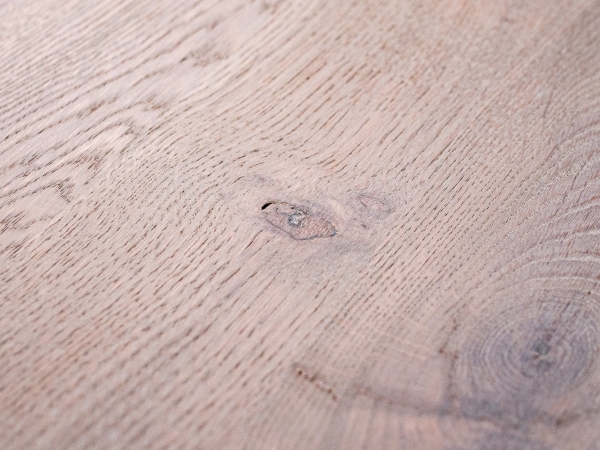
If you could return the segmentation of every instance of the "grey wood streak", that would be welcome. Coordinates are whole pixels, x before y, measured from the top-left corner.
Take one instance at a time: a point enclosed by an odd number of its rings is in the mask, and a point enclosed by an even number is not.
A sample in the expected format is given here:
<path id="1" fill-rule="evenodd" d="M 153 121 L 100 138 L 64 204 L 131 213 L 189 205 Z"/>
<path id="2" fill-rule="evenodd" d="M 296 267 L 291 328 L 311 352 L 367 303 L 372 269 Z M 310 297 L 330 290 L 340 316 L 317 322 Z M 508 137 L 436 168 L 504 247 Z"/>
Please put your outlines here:
<path id="1" fill-rule="evenodd" d="M 0 3 L 0 449 L 19 449 L 599 449 L 600 438 L 600 2 L 577 0 L 215 1 L 18 0 Z"/>

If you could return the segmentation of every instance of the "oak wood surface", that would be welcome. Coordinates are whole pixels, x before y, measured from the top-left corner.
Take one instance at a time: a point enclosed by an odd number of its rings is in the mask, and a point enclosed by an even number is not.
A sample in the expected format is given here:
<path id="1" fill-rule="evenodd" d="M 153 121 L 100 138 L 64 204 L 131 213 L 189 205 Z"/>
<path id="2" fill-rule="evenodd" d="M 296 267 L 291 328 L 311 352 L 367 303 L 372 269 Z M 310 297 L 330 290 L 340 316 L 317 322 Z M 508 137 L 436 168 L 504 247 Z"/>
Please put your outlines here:
<path id="1" fill-rule="evenodd" d="M 600 2 L 584 0 L 298 0 L 148 1 L 0 0 L 0 449 L 34 449 L 600 449 Z"/>

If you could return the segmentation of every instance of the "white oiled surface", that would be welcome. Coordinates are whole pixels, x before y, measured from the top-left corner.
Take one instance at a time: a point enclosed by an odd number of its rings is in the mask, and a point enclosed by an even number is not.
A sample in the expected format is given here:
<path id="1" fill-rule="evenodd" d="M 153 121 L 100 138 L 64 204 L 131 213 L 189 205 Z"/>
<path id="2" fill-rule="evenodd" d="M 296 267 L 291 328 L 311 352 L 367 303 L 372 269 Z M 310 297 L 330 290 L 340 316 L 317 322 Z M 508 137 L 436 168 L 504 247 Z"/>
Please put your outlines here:
<path id="1" fill-rule="evenodd" d="M 596 450 L 600 437 L 600 5 L 599 1 L 460 1 L 456 0 L 334 1 L 5 1 L 0 3 L 0 449 L 535 449 Z"/>

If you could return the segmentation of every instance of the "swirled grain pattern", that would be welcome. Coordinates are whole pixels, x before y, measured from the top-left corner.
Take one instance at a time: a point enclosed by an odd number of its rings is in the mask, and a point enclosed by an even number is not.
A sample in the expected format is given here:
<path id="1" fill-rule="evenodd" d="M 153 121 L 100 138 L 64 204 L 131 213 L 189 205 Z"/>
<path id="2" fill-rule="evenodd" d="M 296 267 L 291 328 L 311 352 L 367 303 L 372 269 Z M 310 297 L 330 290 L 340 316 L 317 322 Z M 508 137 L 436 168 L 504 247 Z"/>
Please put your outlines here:
<path id="1" fill-rule="evenodd" d="M 600 392 L 600 384 L 594 378 L 594 374 L 599 370 L 596 355 L 599 348 L 599 335 L 600 303 L 597 299 L 578 292 L 565 290 L 561 292 L 542 291 L 528 298 L 513 299 L 514 304 L 507 305 L 505 310 L 497 313 L 497 308 L 482 312 L 465 342 L 461 343 L 461 353 L 454 365 L 452 393 L 461 399 L 461 413 L 478 420 L 497 420 L 507 425 L 522 426 L 528 422 L 541 421 L 552 425 L 563 424 L 575 417 L 582 411 L 600 411 L 600 404 L 596 399 Z"/>

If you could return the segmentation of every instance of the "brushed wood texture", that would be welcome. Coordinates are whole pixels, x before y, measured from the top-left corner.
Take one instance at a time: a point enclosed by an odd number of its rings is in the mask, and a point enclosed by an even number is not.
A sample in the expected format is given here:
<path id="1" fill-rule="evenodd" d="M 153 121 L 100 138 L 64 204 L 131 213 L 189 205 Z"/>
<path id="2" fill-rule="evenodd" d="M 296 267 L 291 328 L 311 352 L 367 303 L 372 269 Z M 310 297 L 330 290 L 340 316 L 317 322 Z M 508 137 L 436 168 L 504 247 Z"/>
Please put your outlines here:
<path id="1" fill-rule="evenodd" d="M 591 450 L 600 448 L 600 4 L 597 0 L 298 0 L 150 1 L 0 0 L 0 449 L 292 449 Z"/>

